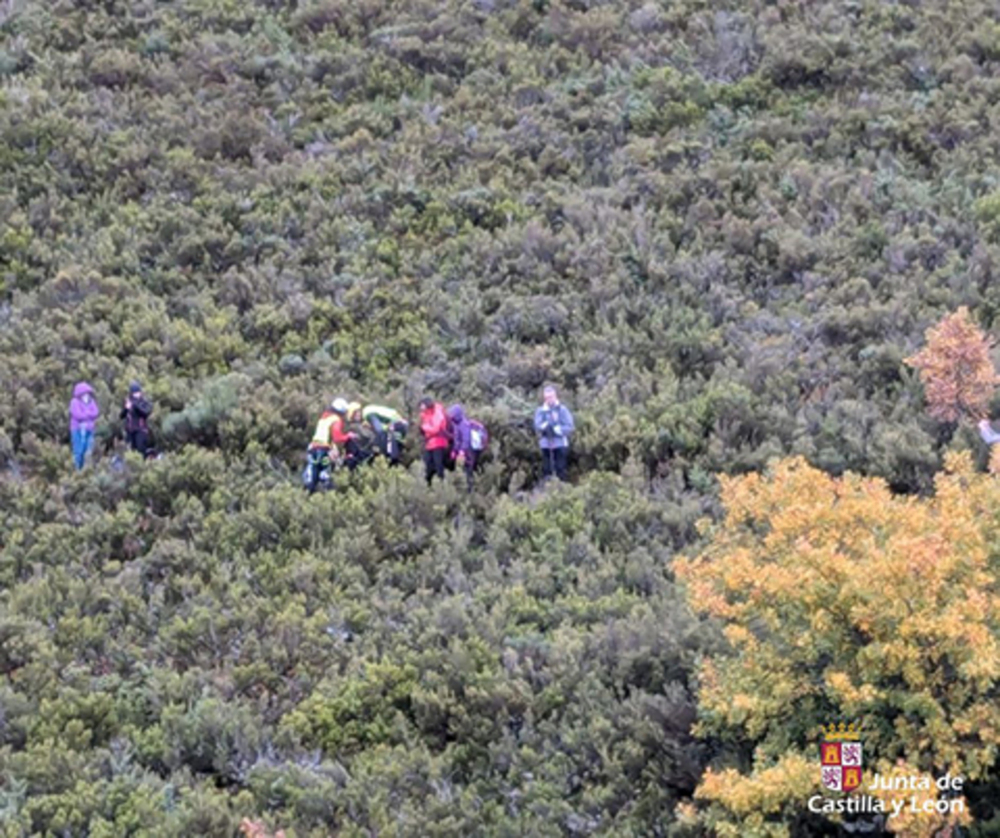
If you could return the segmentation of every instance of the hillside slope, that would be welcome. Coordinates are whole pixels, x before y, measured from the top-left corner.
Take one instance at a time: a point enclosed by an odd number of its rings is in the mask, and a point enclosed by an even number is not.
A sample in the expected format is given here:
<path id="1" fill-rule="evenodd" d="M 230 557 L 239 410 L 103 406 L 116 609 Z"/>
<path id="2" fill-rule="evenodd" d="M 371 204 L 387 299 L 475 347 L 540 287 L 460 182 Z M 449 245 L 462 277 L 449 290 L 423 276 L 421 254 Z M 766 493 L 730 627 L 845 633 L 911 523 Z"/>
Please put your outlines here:
<path id="1" fill-rule="evenodd" d="M 1 819 L 12 832 L 231 834 L 244 815 L 306 834 L 666 834 L 707 761 L 750 744 L 693 741 L 692 661 L 719 637 L 689 614 L 674 590 L 669 558 L 696 541 L 695 520 L 715 508 L 714 473 L 756 470 L 777 454 L 801 454 L 828 471 L 881 475 L 898 491 L 928 492 L 944 448 L 972 438 L 926 418 L 917 376 L 902 364 L 940 314 L 966 304 L 988 330 L 1000 314 L 994 271 L 1000 227 L 996 126 L 1000 98 L 998 9 L 988 2 L 613 2 L 548 0 L 242 0 L 10 0 L 0 5 L 0 325 L 0 547 Z M 454 484 L 428 494 L 415 473 L 367 472 L 337 494 L 304 502 L 295 480 L 313 420 L 335 393 L 398 404 L 411 414 L 423 393 L 466 404 L 491 427 L 494 456 L 472 500 Z M 136 377 L 156 402 L 154 429 L 166 460 L 70 475 L 65 409 L 74 381 L 91 380 L 109 419 Z M 556 381 L 578 418 L 571 486 L 526 497 L 538 474 L 529 414 L 546 379 Z M 114 420 L 98 429 L 112 443 Z"/>

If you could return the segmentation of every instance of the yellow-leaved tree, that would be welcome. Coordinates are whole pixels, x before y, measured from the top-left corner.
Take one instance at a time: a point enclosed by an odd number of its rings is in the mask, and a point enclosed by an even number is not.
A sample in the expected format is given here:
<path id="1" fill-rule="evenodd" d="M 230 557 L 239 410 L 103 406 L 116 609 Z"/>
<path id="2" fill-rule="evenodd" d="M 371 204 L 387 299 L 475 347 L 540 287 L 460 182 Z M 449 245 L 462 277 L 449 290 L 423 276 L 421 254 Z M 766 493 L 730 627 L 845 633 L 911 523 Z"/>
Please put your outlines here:
<path id="1" fill-rule="evenodd" d="M 1000 629 L 1000 480 L 975 472 L 969 455 L 950 454 L 931 498 L 894 496 L 883 481 L 852 475 L 834 479 L 798 458 L 775 463 L 768 473 L 721 479 L 725 518 L 710 530 L 711 543 L 701 556 L 675 564 L 694 609 L 721 619 L 732 649 L 703 662 L 699 676 L 699 733 L 737 744 L 753 756 L 745 765 L 711 767 L 696 793 L 697 805 L 678 812 L 684 820 L 696 820 L 720 836 L 787 835 L 794 819 L 806 811 L 809 796 L 821 793 L 818 747 L 822 725 L 848 720 L 862 725 L 866 786 L 875 770 L 887 775 L 905 768 L 936 777 L 949 771 L 973 781 L 989 772 L 1000 744 L 1000 648 L 997 640 Z M 933 835 L 948 819 L 922 815 L 888 824 L 906 835 Z"/>
<path id="2" fill-rule="evenodd" d="M 285 834 L 284 830 L 279 830 L 273 834 L 269 833 L 267 829 L 261 822 L 252 820 L 248 818 L 244 818 L 240 825 L 240 831 L 248 838 L 285 838 Z"/>
<path id="3" fill-rule="evenodd" d="M 930 415 L 941 421 L 952 422 L 967 418 L 978 419 L 985 416 L 995 388 L 1000 381 L 990 356 L 993 343 L 972 320 L 966 307 L 961 307 L 954 313 L 944 318 L 938 325 L 927 330 L 927 345 L 920 351 L 904 361 L 918 370 L 924 387 Z"/>

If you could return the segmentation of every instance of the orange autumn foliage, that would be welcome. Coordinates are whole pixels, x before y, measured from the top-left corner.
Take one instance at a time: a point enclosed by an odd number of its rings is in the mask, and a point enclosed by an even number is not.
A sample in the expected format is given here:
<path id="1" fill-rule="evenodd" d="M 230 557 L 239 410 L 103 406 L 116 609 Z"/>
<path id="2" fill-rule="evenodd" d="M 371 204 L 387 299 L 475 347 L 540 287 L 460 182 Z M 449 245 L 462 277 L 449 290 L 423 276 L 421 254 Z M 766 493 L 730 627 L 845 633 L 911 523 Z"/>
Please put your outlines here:
<path id="1" fill-rule="evenodd" d="M 898 759 L 930 775 L 950 771 L 973 781 L 991 772 L 1000 742 L 1000 706 L 993 697 L 1000 678 L 1000 565 L 993 546 L 1000 542 L 1000 480 L 975 472 L 969 455 L 951 454 L 936 481 L 933 498 L 895 496 L 883 481 L 850 474 L 835 479 L 797 458 L 776 463 L 767 474 L 720 478 L 726 517 L 710 530 L 711 542 L 700 556 L 674 564 L 694 610 L 721 619 L 731 650 L 704 661 L 699 676 L 699 734 L 755 744 L 753 766 L 748 772 L 724 766 L 708 770 L 696 794 L 704 822 L 718 835 L 775 835 L 770 816 L 804 811 L 809 795 L 819 793 L 818 732 L 825 723 L 846 719 L 859 721 L 864 731 L 865 769 L 889 771 Z M 908 835 L 928 834 L 913 826 Z"/>
<path id="2" fill-rule="evenodd" d="M 989 354 L 993 343 L 972 321 L 967 308 L 961 307 L 953 314 L 946 317 L 936 326 L 927 330 L 927 345 L 919 352 L 904 360 L 907 364 L 919 370 L 931 416 L 942 421 L 957 421 L 963 418 L 977 418 L 984 416 L 994 389 L 1000 381 Z"/>
<path id="3" fill-rule="evenodd" d="M 240 825 L 240 831 L 248 838 L 285 838 L 285 831 L 279 830 L 273 834 L 268 832 L 266 828 L 261 822 L 252 820 L 248 818 L 244 818 Z"/>

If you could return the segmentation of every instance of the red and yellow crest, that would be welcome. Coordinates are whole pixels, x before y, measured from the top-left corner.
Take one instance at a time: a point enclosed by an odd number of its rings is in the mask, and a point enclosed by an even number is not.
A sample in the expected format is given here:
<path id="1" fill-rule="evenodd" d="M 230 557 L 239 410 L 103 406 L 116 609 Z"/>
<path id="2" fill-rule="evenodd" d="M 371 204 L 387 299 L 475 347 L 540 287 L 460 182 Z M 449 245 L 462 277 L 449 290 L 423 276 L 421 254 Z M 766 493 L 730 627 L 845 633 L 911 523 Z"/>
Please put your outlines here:
<path id="1" fill-rule="evenodd" d="M 829 790 L 848 792 L 860 787 L 862 779 L 862 746 L 860 742 L 860 730 L 856 729 L 854 724 L 847 725 L 841 724 L 823 728 L 824 739 L 820 746 L 821 758 L 821 777 L 823 786 Z"/>

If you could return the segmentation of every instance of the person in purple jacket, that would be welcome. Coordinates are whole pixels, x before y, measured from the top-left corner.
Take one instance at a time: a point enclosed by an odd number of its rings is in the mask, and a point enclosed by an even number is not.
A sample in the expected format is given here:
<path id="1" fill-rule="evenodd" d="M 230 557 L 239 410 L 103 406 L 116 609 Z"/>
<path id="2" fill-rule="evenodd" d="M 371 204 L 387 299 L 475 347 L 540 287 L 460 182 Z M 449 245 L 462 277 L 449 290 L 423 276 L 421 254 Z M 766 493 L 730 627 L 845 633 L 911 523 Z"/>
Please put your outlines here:
<path id="1" fill-rule="evenodd" d="M 451 458 L 456 466 L 463 467 L 466 474 L 468 488 L 471 493 L 473 486 L 473 473 L 477 463 L 478 451 L 474 450 L 472 444 L 472 426 L 461 405 L 455 404 L 448 408 L 447 415 L 451 424 L 452 436 Z"/>
<path id="2" fill-rule="evenodd" d="M 73 394 L 69 407 L 71 442 L 74 460 L 77 469 L 81 470 L 84 466 L 87 455 L 92 448 L 95 424 L 100 414 L 100 409 L 97 403 L 93 389 L 88 382 L 79 382 L 74 387 Z"/>

